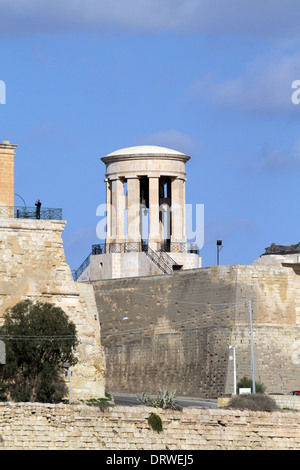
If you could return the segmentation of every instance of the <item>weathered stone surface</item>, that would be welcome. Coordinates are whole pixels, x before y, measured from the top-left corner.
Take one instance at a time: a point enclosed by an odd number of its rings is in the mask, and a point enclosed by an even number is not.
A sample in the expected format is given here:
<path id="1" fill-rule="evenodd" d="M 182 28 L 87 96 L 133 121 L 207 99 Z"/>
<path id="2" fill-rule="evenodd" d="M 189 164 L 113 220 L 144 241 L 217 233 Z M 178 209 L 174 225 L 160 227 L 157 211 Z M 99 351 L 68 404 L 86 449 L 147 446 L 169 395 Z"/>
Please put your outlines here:
<path id="1" fill-rule="evenodd" d="M 100 397 L 104 395 L 104 361 L 103 352 L 100 341 L 100 331 L 98 317 L 95 313 L 94 307 L 89 299 L 88 285 L 84 290 L 74 283 L 70 269 L 66 262 L 61 235 L 65 225 L 65 221 L 5 219 L 0 219 L 0 323 L 7 308 L 14 306 L 17 302 L 28 298 L 35 301 L 51 302 L 60 307 L 67 313 L 72 321 L 76 324 L 79 342 L 77 353 L 79 361 L 73 371 L 72 380 L 72 395 L 77 398 Z"/>
<path id="2" fill-rule="evenodd" d="M 7 141 L 3 141 L 0 145 L 0 206 L 4 206 L 6 208 L 5 215 L 7 217 L 9 216 L 9 212 L 8 208 L 12 208 L 13 212 L 14 200 L 14 162 L 15 150 L 17 146 L 11 144 Z"/>
<path id="3" fill-rule="evenodd" d="M 205 409 L 185 408 L 182 412 L 158 409 L 154 410 L 162 419 L 163 431 L 158 433 L 150 428 L 147 420 L 153 408 L 141 406 L 135 407 L 114 406 L 102 410 L 98 407 L 83 405 L 10 404 L 0 403 L 0 450 L 199 450 L 300 450 L 300 413 L 289 411 L 271 413 L 218 409 Z"/>
<path id="4" fill-rule="evenodd" d="M 106 385 L 108 391 L 147 392 L 156 392 L 159 386 L 175 389 L 179 395 L 215 398 L 233 393 L 233 361 L 229 361 L 229 345 L 237 346 L 236 352 L 238 380 L 245 376 L 252 377 L 249 299 L 252 303 L 253 333 L 256 380 L 265 383 L 268 392 L 286 393 L 299 389 L 300 377 L 300 278 L 293 269 L 279 266 L 217 266 L 181 272 L 171 275 L 114 280 L 105 280 L 93 283 L 101 324 L 102 343 L 106 353 Z"/>

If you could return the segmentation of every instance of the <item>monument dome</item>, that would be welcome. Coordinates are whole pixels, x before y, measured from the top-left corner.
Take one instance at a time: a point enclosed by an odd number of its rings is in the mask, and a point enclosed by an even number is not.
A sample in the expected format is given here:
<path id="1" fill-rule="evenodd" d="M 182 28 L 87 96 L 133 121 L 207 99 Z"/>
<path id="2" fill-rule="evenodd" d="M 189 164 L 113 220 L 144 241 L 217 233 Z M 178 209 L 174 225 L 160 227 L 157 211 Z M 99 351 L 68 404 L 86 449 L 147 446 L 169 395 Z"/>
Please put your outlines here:
<path id="1" fill-rule="evenodd" d="M 170 157 L 171 156 L 177 156 L 184 157 L 188 160 L 190 157 L 176 150 L 171 149 L 159 146 L 149 145 L 142 145 L 140 146 L 136 146 L 124 148 L 118 150 L 113 152 L 102 158 L 104 162 L 107 157 L 130 157 L 130 156 L 134 157 L 141 156 L 147 157 L 159 156 L 163 157 L 164 156 Z"/>

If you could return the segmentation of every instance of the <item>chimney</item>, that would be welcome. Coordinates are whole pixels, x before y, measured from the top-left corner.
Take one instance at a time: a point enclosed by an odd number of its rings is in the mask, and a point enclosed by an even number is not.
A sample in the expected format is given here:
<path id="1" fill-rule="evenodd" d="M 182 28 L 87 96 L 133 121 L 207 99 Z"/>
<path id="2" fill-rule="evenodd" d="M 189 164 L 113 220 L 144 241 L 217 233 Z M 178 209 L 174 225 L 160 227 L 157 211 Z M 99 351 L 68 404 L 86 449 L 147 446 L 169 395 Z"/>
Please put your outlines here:
<path id="1" fill-rule="evenodd" d="M 15 151 L 14 151 L 17 147 L 17 145 L 12 145 L 7 141 L 3 141 L 0 145 L 0 206 L 3 206 L 12 208 L 12 213 L 11 217 L 13 217 L 14 197 L 14 159 Z M 11 211 L 3 211 L 3 214 L 7 214 L 9 217 Z"/>

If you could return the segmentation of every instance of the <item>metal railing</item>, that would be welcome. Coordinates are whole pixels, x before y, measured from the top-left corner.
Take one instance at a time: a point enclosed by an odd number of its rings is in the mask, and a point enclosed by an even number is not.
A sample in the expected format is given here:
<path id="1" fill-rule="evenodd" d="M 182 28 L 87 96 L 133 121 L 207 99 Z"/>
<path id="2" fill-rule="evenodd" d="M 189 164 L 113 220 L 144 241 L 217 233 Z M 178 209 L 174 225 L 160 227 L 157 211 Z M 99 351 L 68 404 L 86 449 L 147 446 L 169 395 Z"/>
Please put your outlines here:
<path id="1" fill-rule="evenodd" d="M 94 255 L 101 254 L 118 253 L 139 252 L 143 252 L 148 250 L 148 243 L 141 241 L 143 242 L 135 242 L 113 243 L 107 243 L 92 245 L 92 254 Z"/>
<path id="2" fill-rule="evenodd" d="M 62 220 L 62 208 L 42 208 L 38 211 L 36 207 L 1 206 L 0 207 L 0 217 L 10 218 L 31 219 L 54 220 Z"/>
<path id="3" fill-rule="evenodd" d="M 176 265 L 177 267 L 177 263 L 165 252 L 164 253 L 166 256 L 160 256 L 160 255 L 164 254 L 161 252 L 159 256 L 158 254 L 158 253 L 153 250 L 148 246 L 148 250 L 146 253 L 149 259 L 153 261 L 159 268 L 163 273 L 167 274 L 171 274 L 173 271 L 173 266 Z"/>
<path id="4" fill-rule="evenodd" d="M 92 254 L 92 251 L 86 258 L 77 270 L 72 270 L 72 272 L 73 280 L 76 282 L 85 270 L 90 264 L 90 258 Z"/>
<path id="5" fill-rule="evenodd" d="M 189 242 L 172 242 L 165 240 L 164 242 L 159 244 L 160 245 L 158 249 L 163 252 L 178 253 L 192 253 L 199 254 L 199 250 L 197 245 L 195 243 Z"/>
<path id="6" fill-rule="evenodd" d="M 93 244 L 91 252 L 82 263 L 78 269 L 72 271 L 74 281 L 78 280 L 84 271 L 90 264 L 90 257 L 93 255 L 98 255 L 114 253 L 144 252 L 164 273 L 169 274 L 182 267 L 167 253 L 167 248 L 173 246 L 172 252 L 197 252 L 195 251 L 188 251 L 189 249 L 188 244 L 181 244 L 180 251 L 175 249 L 175 244 L 158 244 L 157 251 L 152 250 L 149 246 L 147 241 L 143 241 L 139 242 L 109 243 Z"/>
<path id="7" fill-rule="evenodd" d="M 144 241 L 140 242 L 135 242 L 113 243 L 104 243 L 100 244 L 92 245 L 92 254 L 124 253 L 129 252 L 148 252 L 148 242 Z M 161 253 L 192 253 L 199 254 L 199 250 L 196 244 L 192 243 L 184 242 L 170 242 L 166 241 L 163 243 L 157 243 L 157 251 Z"/>

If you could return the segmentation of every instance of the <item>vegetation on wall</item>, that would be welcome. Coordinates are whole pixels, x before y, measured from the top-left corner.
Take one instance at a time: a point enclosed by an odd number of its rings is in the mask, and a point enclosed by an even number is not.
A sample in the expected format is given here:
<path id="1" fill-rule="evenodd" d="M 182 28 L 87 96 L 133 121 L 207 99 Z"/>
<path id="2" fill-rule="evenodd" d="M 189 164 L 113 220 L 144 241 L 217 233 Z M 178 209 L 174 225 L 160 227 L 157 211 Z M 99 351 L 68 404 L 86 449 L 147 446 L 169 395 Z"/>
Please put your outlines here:
<path id="1" fill-rule="evenodd" d="M 153 430 L 159 433 L 163 431 L 163 427 L 161 418 L 160 417 L 160 416 L 155 413 L 151 413 L 148 418 L 148 423 Z"/>
<path id="2" fill-rule="evenodd" d="M 6 311 L 3 324 L 0 328 L 0 339 L 6 343 L 6 364 L 0 367 L 0 399 L 4 400 L 38 402 L 50 402 L 58 400 L 66 394 L 63 365 L 67 363 L 71 366 L 75 365 L 77 360 L 74 354 L 77 343 L 76 326 L 62 309 L 49 303 L 35 303 L 25 299 Z"/>
<path id="3" fill-rule="evenodd" d="M 146 393 L 138 394 L 137 397 L 140 402 L 148 406 L 151 406 L 157 408 L 180 410 L 183 408 L 175 402 L 176 398 L 176 391 L 170 391 L 166 389 L 160 388 L 157 393 L 157 396 L 151 396 Z"/>

